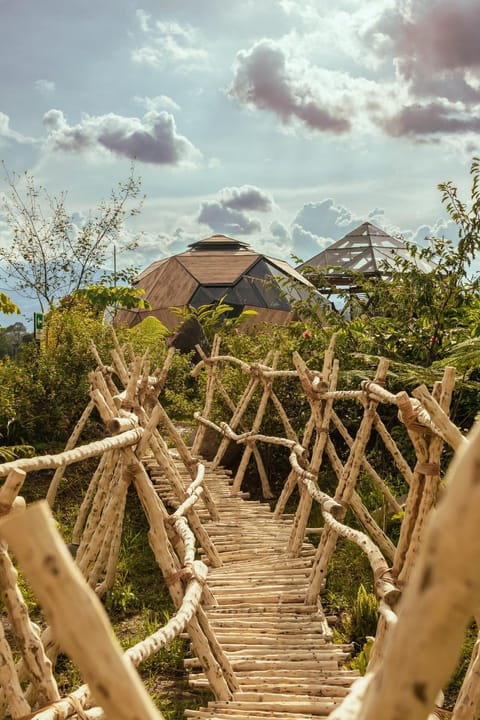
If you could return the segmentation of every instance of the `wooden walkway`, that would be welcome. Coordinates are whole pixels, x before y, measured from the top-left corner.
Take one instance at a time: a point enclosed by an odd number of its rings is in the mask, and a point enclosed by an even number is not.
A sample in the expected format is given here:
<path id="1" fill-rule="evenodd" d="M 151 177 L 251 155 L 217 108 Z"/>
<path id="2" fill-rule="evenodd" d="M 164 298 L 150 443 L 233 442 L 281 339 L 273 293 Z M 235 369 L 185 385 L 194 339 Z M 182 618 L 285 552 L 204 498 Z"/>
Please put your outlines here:
<path id="1" fill-rule="evenodd" d="M 222 559 L 223 566 L 209 569 L 208 584 L 217 604 L 204 607 L 218 640 L 233 666 L 240 688 L 230 702 L 211 701 L 206 708 L 185 711 L 185 717 L 206 720 L 258 720 L 266 718 L 303 720 L 327 716 L 346 694 L 359 673 L 341 668 L 350 656 L 351 646 L 333 644 L 329 626 L 321 607 L 304 605 L 304 601 L 309 573 L 315 550 L 310 543 L 304 542 L 299 558 L 289 557 L 286 552 L 292 521 L 289 515 L 279 520 L 274 518 L 268 504 L 249 500 L 243 495 L 231 496 L 230 477 L 222 470 L 210 471 L 207 464 L 206 484 L 215 500 L 220 517 L 219 521 L 211 522 L 206 511 L 197 510 Z M 192 686 L 206 688 L 208 684 L 197 658 L 185 660 Z M 153 477 L 160 494 L 168 503 L 168 492 L 160 477 Z M 178 464 L 178 470 L 185 478 L 185 485 L 190 481 L 182 465 Z"/>

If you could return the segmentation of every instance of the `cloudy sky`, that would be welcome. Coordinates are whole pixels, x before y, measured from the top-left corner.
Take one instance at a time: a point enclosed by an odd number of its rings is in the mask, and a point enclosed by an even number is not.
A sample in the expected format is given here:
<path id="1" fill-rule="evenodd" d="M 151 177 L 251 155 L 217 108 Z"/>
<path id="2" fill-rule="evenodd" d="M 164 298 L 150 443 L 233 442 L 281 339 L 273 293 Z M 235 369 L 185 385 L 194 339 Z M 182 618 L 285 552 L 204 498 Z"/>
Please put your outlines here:
<path id="1" fill-rule="evenodd" d="M 160 257 L 185 250 L 188 244 L 218 231 L 248 241 L 258 250 L 290 261 L 292 254 L 305 260 L 367 219 L 388 231 L 420 241 L 429 233 L 452 235 L 436 184 L 452 179 L 468 197 L 470 160 L 480 152 L 480 5 L 477 0 L 269 0 L 101 0 L 0 0 L 0 155 L 10 172 L 28 170 L 53 194 L 67 190 L 70 210 L 81 214 L 96 206 L 119 180 L 126 178 L 133 159 L 147 199 L 135 227 L 145 232 L 134 261 L 141 268 Z M 0 237 L 8 241 L 7 230 L 0 219 Z"/>

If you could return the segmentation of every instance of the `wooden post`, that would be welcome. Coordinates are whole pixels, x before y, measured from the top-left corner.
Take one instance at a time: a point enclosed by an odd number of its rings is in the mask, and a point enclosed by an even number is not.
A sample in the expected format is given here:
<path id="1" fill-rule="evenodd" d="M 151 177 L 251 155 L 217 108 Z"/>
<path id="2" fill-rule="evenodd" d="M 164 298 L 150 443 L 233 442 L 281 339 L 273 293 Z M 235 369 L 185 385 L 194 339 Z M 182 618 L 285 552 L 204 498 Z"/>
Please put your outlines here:
<path id="1" fill-rule="evenodd" d="M 480 684 L 479 680 L 480 674 L 480 632 L 479 630 L 475 644 L 472 650 L 471 658 L 453 709 L 452 720 L 475 720 L 478 716 L 480 712 Z M 479 620 L 477 614 L 477 632 L 480 627 Z"/>
<path id="2" fill-rule="evenodd" d="M 312 414 L 315 418 L 317 436 L 309 465 L 309 472 L 317 476 L 322 463 L 324 450 L 328 440 L 330 417 L 333 405 L 333 398 L 323 401 L 313 388 L 313 379 L 306 365 L 299 355 L 295 354 L 294 361 L 303 387 L 312 409 Z M 312 504 L 312 499 L 309 493 L 302 487 L 299 505 L 296 512 L 288 547 L 289 553 L 293 556 L 298 556 L 305 537 L 305 531 L 307 526 Z M 335 338 L 332 338 L 329 347 L 325 352 L 323 366 L 321 375 L 323 387 L 331 392 L 335 391 L 339 369 L 339 362 L 334 360 L 334 348 Z"/>
<path id="3" fill-rule="evenodd" d="M 6 705 L 13 720 L 15 720 L 30 713 L 30 706 L 23 694 L 21 686 L 18 678 L 12 653 L 4 632 L 3 623 L 0 622 L 0 684 L 3 692 Z"/>
<path id="4" fill-rule="evenodd" d="M 443 443 L 442 437 L 432 436 L 431 433 L 424 434 L 422 439 L 418 436 L 422 431 L 410 423 L 406 426 L 419 454 L 414 474 L 421 476 L 420 482 L 423 489 L 422 495 L 418 504 L 418 509 L 402 564 L 400 564 L 403 557 L 399 544 L 399 559 L 395 558 L 394 570 L 401 582 L 407 582 L 421 544 L 427 518 L 437 501 L 440 479 L 440 459 Z M 455 372 L 453 368 L 446 368 L 442 383 L 438 386 L 437 391 L 440 400 L 439 407 L 443 415 L 448 411 L 455 381 Z M 399 393 L 401 401 L 407 402 L 403 393 Z M 462 445 L 464 441 L 459 439 L 458 447 Z"/>
<path id="5" fill-rule="evenodd" d="M 365 409 L 355 440 L 344 468 L 342 479 L 338 486 L 334 499 L 342 505 L 345 513 L 355 486 L 368 440 L 370 436 L 376 409 L 377 401 L 367 398 Z M 327 527 L 322 534 L 315 558 L 310 578 L 310 586 L 306 596 L 306 604 L 312 604 L 316 601 L 325 581 L 326 575 L 332 554 L 335 548 L 337 535 L 334 530 Z M 374 382 L 380 384 L 384 381 L 388 367 L 387 359 L 381 359 L 378 366 Z"/>
<path id="6" fill-rule="evenodd" d="M 161 467 L 170 481 L 175 492 L 181 503 L 185 498 L 185 491 L 177 469 L 168 454 L 168 449 L 160 435 L 154 431 L 150 439 L 150 446 L 155 458 Z M 202 524 L 195 509 L 192 507 L 187 516 L 191 527 L 214 567 L 219 567 L 222 563 L 220 556 L 217 551 L 206 530 Z"/>
<path id="7" fill-rule="evenodd" d="M 31 505 L 21 516 L 0 522 L 0 535 L 7 539 L 32 585 L 48 617 L 60 644 L 74 661 L 87 681 L 95 699 L 105 709 L 106 715 L 119 720 L 157 720 L 163 717 L 155 708 L 132 665 L 123 657 L 120 647 L 113 637 L 111 627 L 100 601 L 86 583 L 57 532 L 46 502 Z"/>
<path id="8" fill-rule="evenodd" d="M 460 448 L 448 470 L 446 491 L 436 511 L 431 517 L 418 558 L 400 604 L 397 621 L 386 644 L 381 670 L 370 674 L 370 682 L 363 680 L 367 687 L 349 715 L 343 714 L 341 705 L 331 716 L 332 720 L 342 720 L 347 717 L 363 720 L 368 718 L 424 720 L 433 709 L 437 695 L 447 682 L 456 665 L 466 626 L 480 605 L 480 534 L 478 530 L 480 519 L 480 423 L 477 423 L 467 437 L 468 443 Z"/>
<path id="9" fill-rule="evenodd" d="M 272 389 L 273 378 L 266 379 L 262 377 L 262 381 L 264 389 L 252 426 L 251 431 L 253 435 L 259 431 Z M 248 442 L 244 451 L 232 484 L 232 494 L 239 492 L 254 446 L 254 441 Z M 266 475 L 261 475 L 263 497 L 266 499 L 272 499 L 273 495 Z M 274 369 L 278 361 L 279 353 L 277 352 L 274 356 L 272 364 L 272 369 Z"/>
<path id="10" fill-rule="evenodd" d="M 94 402 L 90 400 L 78 421 L 67 442 L 65 449 L 68 450 L 72 449 L 76 444 L 94 407 Z M 50 483 L 47 494 L 46 499 L 50 506 L 53 507 L 60 482 L 63 477 L 65 471 L 65 467 L 58 467 L 55 472 Z"/>
<path id="11" fill-rule="evenodd" d="M 183 591 L 180 579 L 178 564 L 172 547 L 167 535 L 164 523 L 167 516 L 145 470 L 130 450 L 130 466 L 135 486 L 150 525 L 149 541 L 156 560 L 162 572 L 176 607 L 180 607 L 183 599 Z M 191 641 L 211 686 L 212 690 L 218 699 L 230 699 L 232 695 L 224 675 L 222 667 L 213 654 L 207 639 L 202 631 L 196 618 L 187 625 Z"/>
<path id="12" fill-rule="evenodd" d="M 386 484 L 366 458 L 363 458 L 362 465 L 390 506 L 392 511 L 396 513 L 401 512 L 401 508 L 398 502 Z M 344 424 L 338 416 L 335 411 L 332 410 L 331 417 L 333 423 L 342 436 L 349 448 L 351 448 L 353 444 L 353 440 Z"/>
<path id="13" fill-rule="evenodd" d="M 387 558 L 393 560 L 395 553 L 395 547 L 393 543 L 379 526 L 369 512 L 356 491 L 353 490 L 350 500 L 350 506 L 357 518 L 377 544 Z M 339 482 L 341 482 L 344 468 L 337 454 L 334 446 L 330 438 L 327 440 L 326 452 L 332 466 Z"/>
<path id="14" fill-rule="evenodd" d="M 215 386 L 215 379 L 217 371 L 217 364 L 213 358 L 219 355 L 220 341 L 220 335 L 215 335 L 212 346 L 211 358 L 207 359 L 200 346 L 197 346 L 197 351 L 205 361 L 207 365 L 208 373 L 206 390 L 205 403 L 202 415 L 209 418 L 214 396 Z M 192 447 L 192 455 L 198 455 L 205 432 L 205 426 L 199 425 Z"/>
<path id="15" fill-rule="evenodd" d="M 176 348 L 170 347 L 167 352 L 162 368 L 154 371 L 153 376 L 156 380 L 155 385 L 155 396 L 158 397 L 163 389 L 167 378 L 170 367 L 176 352 Z"/>
<path id="16" fill-rule="evenodd" d="M 237 408 L 228 394 L 217 374 L 216 377 L 216 386 L 230 411 L 235 415 Z M 254 445 L 253 452 L 260 478 L 262 478 L 265 485 L 266 472 L 262 457 L 257 447 Z M 228 440 L 225 436 L 221 442 L 219 449 L 215 457 L 219 457 L 220 450 L 223 444 L 227 447 Z M 240 419 L 240 425 L 242 429 L 247 430 L 246 425 Z M 219 518 L 212 515 L 209 507 L 209 509 L 212 521 Z M 218 466 L 213 460 L 212 468 Z M 223 455 L 223 449 L 220 454 Z"/>
<path id="17" fill-rule="evenodd" d="M 235 430 L 241 421 L 246 410 L 260 382 L 260 377 L 256 365 L 252 365 L 250 368 L 251 377 L 239 401 L 233 414 L 228 423 L 232 430 Z M 228 438 L 224 437 L 212 462 L 212 470 L 219 466 L 229 442 Z M 263 362 L 266 364 L 270 359 L 273 354 L 269 350 Z"/>
<path id="18" fill-rule="evenodd" d="M 288 476 L 280 495 L 275 506 L 275 509 L 273 514 L 275 518 L 280 518 L 284 511 L 288 500 L 297 484 L 297 475 L 292 469 Z M 302 446 L 305 450 L 310 442 L 315 426 L 315 418 L 312 412 L 304 430 L 302 442 Z"/>
<path id="19" fill-rule="evenodd" d="M 77 516 L 72 534 L 72 543 L 78 545 L 81 539 L 92 503 L 98 487 L 99 479 L 102 475 L 107 461 L 111 456 L 111 452 L 107 452 L 102 455 L 99 463 L 91 479 L 86 493 L 83 499 Z"/>
<path id="20" fill-rule="evenodd" d="M 59 698 L 57 685 L 52 672 L 52 664 L 46 656 L 38 631 L 30 619 L 27 607 L 17 584 L 18 574 L 8 554 L 6 545 L 0 541 L 0 589 L 18 646 L 21 651 L 25 669 L 30 680 L 33 684 L 40 703 L 46 704 Z M 11 517 L 11 522 L 23 525 L 22 514 Z"/>

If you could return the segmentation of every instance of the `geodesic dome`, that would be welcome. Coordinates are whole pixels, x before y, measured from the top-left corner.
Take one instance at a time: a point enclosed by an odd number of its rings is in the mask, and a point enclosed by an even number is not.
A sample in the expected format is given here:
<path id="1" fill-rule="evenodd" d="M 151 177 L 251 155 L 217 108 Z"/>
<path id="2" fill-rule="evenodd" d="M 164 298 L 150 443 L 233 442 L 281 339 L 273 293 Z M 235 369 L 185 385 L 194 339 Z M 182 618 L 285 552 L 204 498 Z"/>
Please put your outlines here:
<path id="1" fill-rule="evenodd" d="M 144 270 L 137 279 L 136 286 L 145 290 L 145 298 L 152 306 L 152 310 L 119 310 L 114 323 L 122 323 L 132 327 L 148 315 L 153 315 L 170 329 L 178 325 L 179 318 L 169 308 L 189 306 L 197 307 L 222 300 L 233 308 L 231 315 L 235 316 L 245 309 L 254 309 L 258 315 L 249 319 L 248 323 L 269 322 L 286 325 L 293 317 L 292 301 L 306 297 L 313 289 L 313 285 L 285 261 L 261 254 L 246 243 L 223 235 L 215 235 L 189 245 L 189 250 L 171 257 L 156 261 Z"/>

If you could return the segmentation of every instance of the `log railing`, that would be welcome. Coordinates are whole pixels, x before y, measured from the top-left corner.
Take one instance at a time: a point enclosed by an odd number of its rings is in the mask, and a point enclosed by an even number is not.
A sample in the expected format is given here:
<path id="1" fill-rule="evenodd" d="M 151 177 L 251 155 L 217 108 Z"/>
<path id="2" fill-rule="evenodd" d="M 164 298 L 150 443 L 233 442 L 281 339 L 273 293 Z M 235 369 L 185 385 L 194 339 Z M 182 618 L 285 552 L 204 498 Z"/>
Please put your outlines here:
<path id="1" fill-rule="evenodd" d="M 216 566 L 222 562 L 197 514 L 196 505 L 201 501 L 213 518 L 218 513 L 204 481 L 204 465 L 193 458 L 158 402 L 159 384 L 165 383 L 166 369 L 150 374 L 146 356 L 125 361 L 125 349 L 118 345 L 112 355 L 112 368 L 103 365 L 93 347 L 99 365 L 90 378 L 90 401 L 63 453 L 18 460 L 0 465 L 0 476 L 7 478 L 0 490 L 0 588 L 16 642 L 12 649 L 1 624 L 0 643 L 0 717 L 58 720 L 76 714 L 80 717 L 153 718 L 162 717 L 150 701 L 134 668 L 186 630 L 216 698 L 229 700 L 237 685 L 230 663 L 216 641 L 200 602 L 202 596 L 211 602 L 213 596 L 206 585 L 207 565 L 195 557 L 197 543 L 211 565 Z M 112 634 L 112 630 L 99 599 L 113 586 L 119 555 L 127 491 L 132 483 L 149 522 L 149 541 L 176 608 L 175 616 L 164 626 L 122 654 Z M 100 459 L 79 511 L 70 546 L 75 555 L 75 561 L 57 532 L 48 505 L 53 505 L 66 466 L 96 457 Z M 59 648 L 71 656 L 87 683 L 65 697 L 60 697 L 53 670 Z M 42 633 L 30 619 L 9 550 L 13 552 L 28 579 L 50 623 Z M 19 493 L 30 471 L 55 470 L 47 496 L 49 502 L 27 506 Z M 160 465 L 178 500 L 178 508 L 170 515 L 154 488 L 142 460 L 149 455 Z M 83 445 L 76 445 L 87 420 L 95 407 L 111 436 Z M 163 425 L 194 479 L 186 489 L 159 426 Z M 171 361 L 172 353 L 167 354 L 166 364 Z"/>
<path id="2" fill-rule="evenodd" d="M 264 498 L 272 500 L 274 495 L 259 444 L 269 443 L 288 453 L 289 467 L 273 513 L 280 519 L 297 488 L 298 499 L 287 549 L 291 557 L 299 554 L 306 532 L 313 502 L 318 503 L 324 520 L 304 603 L 319 603 L 338 537 L 348 539 L 363 550 L 371 565 L 381 615 L 367 673 L 331 718 L 401 717 L 426 718 L 452 669 L 466 622 L 478 613 L 480 550 L 477 530 L 480 511 L 476 494 L 480 479 L 480 429 L 465 438 L 447 416 L 456 374 L 449 367 L 430 393 L 424 385 L 409 394 L 387 391 L 388 363 L 381 359 L 373 378 L 354 390 L 338 389 L 339 368 L 333 339 L 325 353 L 321 370 L 311 370 L 297 353 L 293 357 L 294 369 L 278 369 L 279 355 L 271 352 L 259 363 L 250 364 L 220 352 L 220 340 L 215 340 L 212 357 L 204 357 L 191 374 L 208 373 L 205 402 L 193 448 L 188 449 L 159 401 L 173 353 L 168 352 L 163 368 L 151 372 L 147 353 L 137 358 L 129 345 L 122 347 L 115 337 L 110 366 L 104 363 L 92 345 L 97 366 L 90 376 L 90 400 L 63 453 L 0 464 L 0 557 L 0 589 L 15 642 L 13 649 L 0 623 L 0 717 L 51 720 L 72 717 L 160 718 L 133 669 L 185 630 L 216 699 L 229 700 L 239 687 L 234 671 L 210 627 L 202 602 L 216 602 L 208 584 L 208 565 L 218 567 L 223 562 L 198 514 L 199 503 L 213 521 L 219 513 L 205 480 L 205 468 L 200 456 L 206 426 L 222 435 L 211 468 L 220 465 L 229 442 L 234 441 L 245 448 L 232 481 L 231 493 L 240 493 L 251 457 L 256 461 Z M 149 526 L 149 543 L 177 610 L 172 620 L 122 654 L 99 601 L 113 585 L 118 562 L 128 487 L 135 489 Z M 94 457 L 100 458 L 81 505 L 71 539 L 75 561 L 52 523 L 51 509 L 66 466 Z M 405 513 L 396 546 L 363 502 L 358 482 L 361 472 L 371 480 L 392 512 Z M 403 478 L 409 490 L 404 508 L 365 454 L 373 434 L 382 442 L 391 460 L 392 472 Z M 479 649 L 475 651 L 453 715 L 456 720 L 473 720 L 479 707 Z M 60 698 L 53 669 L 60 647 L 71 655 L 87 684 Z M 41 633 L 29 617 L 10 550 L 29 579 L 50 624 Z M 45 502 L 27 507 L 19 493 L 30 472 L 46 469 L 55 470 Z M 305 398 L 309 413 L 303 428 L 289 417 L 274 386 L 278 378 L 295 385 L 295 392 Z M 410 467 L 381 417 L 382 407 L 394 406 L 417 459 Z M 152 461 L 160 468 L 175 499 L 176 509 L 170 514 L 146 471 Z M 95 408 L 110 436 L 81 446 L 77 444 L 90 414 Z M 238 398 L 230 397 L 222 371 L 233 364 L 246 379 Z M 355 403 L 360 417 L 354 436 L 343 420 L 337 401 Z M 262 423 L 270 403 L 282 429 L 278 437 L 262 432 Z M 442 483 L 441 457 L 445 443 L 458 454 Z M 326 466 L 338 481 L 332 496 L 321 489 Z M 231 413 L 227 422 L 215 416 L 217 396 Z M 166 438 L 192 480 L 187 488 Z M 345 519 L 349 508 L 365 530 L 350 526 Z M 254 421 L 247 426 L 247 409 Z M 382 681 L 373 682 L 380 668 Z M 446 498 L 433 513 L 442 494 Z M 196 558 L 200 549 L 206 562 Z"/>
<path id="3" fill-rule="evenodd" d="M 399 644 L 403 648 L 391 663 L 392 686 L 380 692 L 380 683 L 365 684 L 363 678 L 351 698 L 338 708 L 332 716 L 341 719 L 386 716 L 382 706 L 396 695 L 397 712 L 391 711 L 388 717 L 426 717 L 449 675 L 428 671 L 429 663 L 435 664 L 435 652 L 440 652 L 442 632 L 439 627 L 436 607 L 425 609 L 424 618 L 415 610 L 413 601 L 400 600 L 401 594 L 415 582 L 414 575 L 426 551 L 428 525 L 441 494 L 448 494 L 462 467 L 467 467 L 471 483 L 480 482 L 479 433 L 478 426 L 467 439 L 450 420 L 448 414 L 455 378 L 454 368 L 446 368 L 442 380 L 436 383 L 431 394 L 423 384 L 414 390 L 411 397 L 406 392 L 392 393 L 384 388 L 388 364 L 381 360 L 373 381 L 364 381 L 359 390 L 337 390 L 338 363 L 333 359 L 333 341 L 325 354 L 322 371 L 311 371 L 297 354 L 293 356 L 296 371 L 287 373 L 300 384 L 310 405 L 311 414 L 302 432 L 295 433 L 285 411 L 274 398 L 273 380 L 287 374 L 265 364 L 235 364 L 250 378 L 238 406 L 225 393 L 220 368 L 233 360 L 227 356 L 204 358 L 193 371 L 197 376 L 203 368 L 215 379 L 207 385 L 212 394 L 216 384 L 218 394 L 234 411 L 229 421 L 214 422 L 205 411 L 213 406 L 213 397 L 208 398 L 203 412 L 196 415 L 198 422 L 215 428 L 223 437 L 213 463 L 220 464 L 229 440 L 251 448 L 260 442 L 289 447 L 291 471 L 285 481 L 274 512 L 280 517 L 293 490 L 299 485 L 300 495 L 289 546 L 292 553 L 297 553 L 304 537 L 313 499 L 321 505 L 324 523 L 305 601 L 308 605 L 316 600 L 323 588 L 338 535 L 349 539 L 363 549 L 372 567 L 375 591 L 379 601 L 380 619 L 369 667 L 369 678 L 375 676 L 402 627 L 402 610 L 410 602 L 409 612 L 416 615 L 415 627 L 423 622 L 431 628 L 436 627 L 437 650 L 428 648 L 427 631 L 421 633 L 425 643 L 416 666 L 422 673 L 407 673 L 412 682 L 407 700 L 403 702 L 398 684 L 394 694 L 395 677 L 409 656 L 407 630 Z M 366 446 L 374 431 L 390 455 L 394 468 L 409 486 L 399 540 L 395 547 L 363 504 L 355 488 L 361 467 L 395 513 L 402 509 L 386 483 L 366 459 Z M 454 719 L 475 718 L 480 708 L 480 662 L 477 644 L 453 714 Z M 259 408 L 264 413 L 268 401 L 272 402 L 285 430 L 284 440 L 261 433 L 262 413 L 257 412 L 251 430 L 245 426 L 244 417 L 253 397 L 253 384 L 264 388 Z M 416 461 L 411 468 L 378 413 L 383 405 L 394 405 L 416 455 Z M 478 614 L 478 605 L 472 575 L 480 566 L 476 560 L 475 571 L 463 565 L 455 575 L 466 590 L 472 582 L 472 597 L 462 596 L 462 623 L 455 629 L 450 625 L 450 635 L 455 637 L 456 653 L 467 621 Z M 359 402 L 364 414 L 353 439 L 333 406 L 337 400 Z M 320 491 L 324 462 L 328 462 L 339 480 L 333 498 Z M 449 445 L 463 461 L 454 464 L 442 482 L 441 457 L 444 444 Z M 446 590 L 439 604 L 439 615 L 456 604 L 452 582 L 444 577 Z M 344 465 L 330 436 L 333 431 L 339 432 L 350 450 Z M 471 500 L 465 480 L 463 501 L 479 525 L 480 506 Z M 351 509 L 365 529 L 363 533 L 344 524 L 347 507 Z M 456 554 L 453 520 L 448 520 L 451 526 L 443 535 L 449 537 L 450 556 Z M 232 493 L 240 490 L 244 476 L 237 472 L 232 485 Z M 443 665 L 453 671 L 456 657 L 454 652 Z M 423 674 L 431 676 L 423 693 L 423 684 L 415 681 Z M 441 506 L 448 517 L 447 497 Z M 410 714 L 416 702 L 419 715 Z M 242 424 L 243 433 L 234 432 Z M 366 705 L 374 697 L 376 705 Z M 426 576 L 435 571 L 430 565 Z"/>

